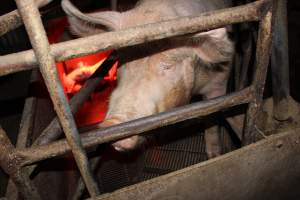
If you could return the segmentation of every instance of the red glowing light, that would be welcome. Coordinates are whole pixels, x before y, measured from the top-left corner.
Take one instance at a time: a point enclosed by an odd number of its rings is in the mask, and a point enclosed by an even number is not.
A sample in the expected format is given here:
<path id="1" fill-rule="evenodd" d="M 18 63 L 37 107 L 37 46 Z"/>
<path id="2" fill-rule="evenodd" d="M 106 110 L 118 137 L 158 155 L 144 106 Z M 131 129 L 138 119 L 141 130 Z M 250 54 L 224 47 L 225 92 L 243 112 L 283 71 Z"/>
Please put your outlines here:
<path id="1" fill-rule="evenodd" d="M 102 62 L 110 55 L 111 51 L 106 51 L 76 58 L 67 60 L 56 64 L 60 80 L 61 80 L 66 96 L 69 98 L 79 91 L 82 86 L 87 79 L 96 71 L 98 67 L 101 67 Z M 104 79 L 99 85 L 105 88 L 100 91 L 95 91 L 76 114 L 75 116 L 76 122 L 78 126 L 83 126 L 101 122 L 104 118 L 108 108 L 109 97 L 116 84 L 117 62 L 111 69 L 108 74 Z M 50 43 L 54 43 L 59 41 L 67 26 L 67 22 L 65 18 L 51 21 L 48 25 L 48 38 Z"/>

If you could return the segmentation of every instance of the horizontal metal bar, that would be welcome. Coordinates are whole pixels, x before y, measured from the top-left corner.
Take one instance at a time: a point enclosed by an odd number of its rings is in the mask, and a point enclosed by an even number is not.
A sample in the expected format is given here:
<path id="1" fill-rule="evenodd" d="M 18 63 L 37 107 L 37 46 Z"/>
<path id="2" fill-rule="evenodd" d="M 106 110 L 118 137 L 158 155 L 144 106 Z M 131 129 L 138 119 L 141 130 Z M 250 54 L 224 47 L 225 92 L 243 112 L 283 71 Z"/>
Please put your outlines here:
<path id="1" fill-rule="evenodd" d="M 50 53 L 50 47 L 37 6 L 33 0 L 29 0 L 25 1 L 21 0 L 15 0 L 19 12 L 22 18 L 30 40 L 39 64 L 41 73 L 43 77 L 55 109 L 57 115 L 71 150 L 81 175 L 84 180 L 91 197 L 99 194 L 98 186 L 91 173 L 86 153 L 82 145 L 81 139 L 74 119 L 62 86 L 58 76 L 58 73 L 55 67 L 55 61 L 53 57 Z"/>
<path id="2" fill-rule="evenodd" d="M 189 119 L 208 115 L 215 112 L 231 107 L 251 102 L 254 98 L 254 90 L 250 87 L 231 94 L 213 99 L 195 103 L 174 109 L 170 111 L 150 116 L 105 128 L 91 131 L 84 133 L 81 138 L 84 147 L 87 148 L 100 144 L 121 139 L 127 137 L 140 134 L 161 127 L 169 125 Z M 50 144 L 41 146 L 24 149 L 18 149 L 14 152 L 16 157 L 19 157 L 23 165 L 28 165 L 46 159 L 62 155 L 70 151 L 70 148 L 67 144 L 66 140 L 59 140 L 61 141 L 54 142 Z"/>
<path id="3" fill-rule="evenodd" d="M 70 101 L 70 107 L 72 111 L 73 114 L 77 112 L 82 105 L 99 84 L 99 83 L 104 77 L 108 72 L 116 61 L 116 54 L 115 56 L 113 52 L 102 64 L 95 72 L 85 83 L 80 90 L 80 91 L 73 96 Z M 61 126 L 57 117 L 55 117 L 43 131 L 39 136 L 34 142 L 31 146 L 36 146 L 40 145 L 47 144 L 56 140 L 62 135 L 62 130 Z M 27 167 L 27 171 L 29 175 L 33 172 L 37 165 L 33 165 L 29 167 Z"/>
<path id="4" fill-rule="evenodd" d="M 74 40 L 51 45 L 51 53 L 55 58 L 58 61 L 106 50 L 117 49 L 123 47 L 130 46 L 160 39 L 205 31 L 225 26 L 225 25 L 250 21 L 258 21 L 263 15 L 270 4 L 270 0 L 261 0 L 246 5 L 205 13 L 195 17 L 183 17 L 178 19 L 135 27 L 114 32 L 109 32 Z M 25 70 L 29 70 L 37 67 L 37 60 L 32 50 L 24 51 L 23 52 L 0 56 L 0 76 Z"/>
<path id="5" fill-rule="evenodd" d="M 80 90 L 80 91 L 75 94 L 71 99 L 69 103 L 70 103 L 70 107 L 73 114 L 77 113 L 77 112 L 83 104 L 90 96 L 91 92 L 92 93 L 107 74 L 108 72 L 115 63 L 116 61 L 116 56 L 114 55 L 110 55 L 101 65 L 95 72 L 85 83 Z M 35 140 L 33 144 L 34 146 L 43 144 L 47 144 L 59 138 L 62 134 L 62 130 L 57 117 L 55 117 L 43 131 L 39 137 Z"/>
<path id="6" fill-rule="evenodd" d="M 15 148 L 11 143 L 6 133 L 2 128 L 0 125 L 0 165 L 5 172 L 9 175 L 11 179 L 17 187 L 19 192 L 20 192 L 25 199 L 40 200 L 41 200 L 41 198 L 38 192 L 38 191 L 31 181 L 30 181 L 28 176 L 24 175 L 21 171 L 18 158 L 14 157 L 10 157 L 16 149 Z"/>
<path id="7" fill-rule="evenodd" d="M 10 31 L 15 30 L 13 29 L 17 28 L 23 24 L 23 22 L 18 11 L 16 10 L 14 10 L 4 15 L 0 16 L 0 36 L 4 35 L 5 34 Z M 52 1 L 54 0 L 36 0 L 36 5 L 37 3 L 38 7 L 42 7 L 46 5 Z"/>
<path id="8" fill-rule="evenodd" d="M 25 103 L 22 115 L 21 122 L 16 145 L 16 148 L 26 148 L 32 135 L 33 122 L 35 117 L 35 107 L 37 102 L 35 97 L 28 97 L 25 101 Z M 15 200 L 19 199 L 18 196 L 18 190 L 12 180 L 13 179 L 9 179 L 6 191 L 6 197 L 11 200 Z"/>
<path id="9" fill-rule="evenodd" d="M 300 161 L 299 157 L 300 153 L 300 128 L 294 130 L 288 131 L 271 136 L 264 140 L 208 161 L 202 162 L 193 166 L 137 184 L 121 189 L 109 194 L 104 194 L 92 200 L 110 200 L 114 199 L 121 200 L 132 200 L 145 199 L 149 200 L 166 199 L 186 199 L 190 200 L 209 199 L 216 199 L 229 200 L 236 199 L 240 200 L 267 199 L 299 199 L 299 195 Z"/>

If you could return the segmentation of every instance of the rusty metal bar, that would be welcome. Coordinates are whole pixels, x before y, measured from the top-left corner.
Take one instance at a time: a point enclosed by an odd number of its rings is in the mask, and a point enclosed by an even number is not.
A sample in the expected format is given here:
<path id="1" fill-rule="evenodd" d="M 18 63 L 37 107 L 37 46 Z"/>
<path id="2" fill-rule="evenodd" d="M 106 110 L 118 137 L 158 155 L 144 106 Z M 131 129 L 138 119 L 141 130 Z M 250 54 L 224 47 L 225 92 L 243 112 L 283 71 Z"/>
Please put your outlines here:
<path id="1" fill-rule="evenodd" d="M 300 150 L 300 129 L 298 129 L 276 134 L 256 143 L 235 151 L 201 163 L 144 182 L 120 189 L 114 192 L 89 199 L 98 200 L 110 200 L 114 199 L 121 200 L 134 200 L 145 199 L 149 200 L 168 199 L 184 199 L 193 200 L 206 199 L 239 200 L 268 199 L 299 199 L 300 159 L 299 160 Z"/>
<path id="2" fill-rule="evenodd" d="M 20 14 L 23 20 L 26 29 L 40 66 L 40 70 L 42 74 L 54 105 L 57 114 L 67 139 L 68 145 L 70 145 L 71 149 L 80 172 L 85 182 L 89 192 L 92 197 L 100 193 L 99 192 L 97 185 L 89 168 L 88 160 L 82 145 L 80 137 L 69 106 L 66 98 L 64 94 L 63 89 L 60 83 L 57 72 L 55 68 L 55 62 L 50 52 L 50 47 L 47 38 L 39 13 L 38 9 L 33 0 L 29 0 L 25 1 L 21 0 L 16 0 L 17 7 Z"/>
<path id="3" fill-rule="evenodd" d="M 70 101 L 70 107 L 73 114 L 76 113 L 83 104 L 89 97 L 92 92 L 96 89 L 100 82 L 108 72 L 114 64 L 116 61 L 116 55 L 110 55 L 101 65 L 95 72 L 85 83 L 80 90 L 80 91 L 73 96 Z M 60 137 L 62 133 L 62 130 L 57 117 L 55 117 L 36 140 L 33 144 L 33 146 L 47 144 L 53 141 L 54 141 Z"/>
<path id="4" fill-rule="evenodd" d="M 0 16 L 0 36 L 1 36 L 12 30 L 16 29 L 17 28 L 23 24 L 22 20 L 17 10 L 14 10 L 4 15 Z M 36 0 L 36 5 L 37 3 L 38 7 L 42 7 L 46 5 L 52 1 L 53 0 Z"/>
<path id="5" fill-rule="evenodd" d="M 30 97 L 26 99 L 22 116 L 20 128 L 17 140 L 16 148 L 25 148 L 27 147 L 32 133 L 33 123 L 35 113 L 36 99 L 35 97 Z M 7 189 L 6 192 L 6 197 L 11 200 L 17 200 L 18 198 L 18 191 L 15 185 L 11 179 L 10 179 L 8 183 Z"/>
<path id="6" fill-rule="evenodd" d="M 246 86 L 248 79 L 248 74 L 250 66 L 250 62 L 252 54 L 253 45 L 252 44 L 252 38 L 249 33 L 249 37 L 243 46 L 244 53 L 243 58 L 241 63 L 240 76 L 239 75 L 237 82 L 238 80 L 237 88 L 240 89 L 244 88 Z"/>
<path id="7" fill-rule="evenodd" d="M 95 89 L 99 84 L 99 83 L 104 77 L 116 61 L 116 57 L 115 53 L 112 53 L 102 64 L 95 72 L 86 82 L 82 87 L 79 92 L 74 95 L 70 101 L 70 107 L 73 114 L 77 112 L 81 106 Z M 41 134 L 34 142 L 31 146 L 35 146 L 47 144 L 56 140 L 62 135 L 62 130 L 59 121 L 57 117 L 55 117 L 44 130 Z M 32 172 L 33 172 L 37 165 L 33 165 L 31 166 L 26 168 L 26 171 L 29 176 Z M 91 166 L 92 171 L 93 171 L 93 167 Z"/>
<path id="8" fill-rule="evenodd" d="M 57 61 L 65 60 L 66 59 L 106 50 L 116 49 L 127 46 L 130 46 L 160 39 L 205 31 L 225 26 L 225 25 L 249 21 L 258 21 L 268 6 L 271 0 L 261 0 L 242 6 L 234 7 L 202 14 L 196 17 L 182 17 L 182 18 L 158 23 L 145 25 L 133 28 L 113 32 L 109 32 L 74 40 L 51 45 L 51 55 L 53 55 Z M 24 51 L 23 52 L 0 56 L 0 76 L 25 70 L 29 70 L 37 67 L 37 60 L 32 50 Z"/>
<path id="9" fill-rule="evenodd" d="M 118 0 L 110 0 L 111 11 L 112 10 L 117 11 L 118 9 Z"/>
<path id="10" fill-rule="evenodd" d="M 16 157 L 12 157 L 14 151 L 16 150 L 10 141 L 2 127 L 0 125 L 0 165 L 5 172 L 9 175 L 11 179 L 17 187 L 20 193 L 25 199 L 40 200 L 41 200 L 41 198 L 37 190 L 31 182 L 28 176 L 23 176 L 25 175 L 21 172 L 22 170 L 20 167 L 19 162 L 20 160 Z"/>
<path id="11" fill-rule="evenodd" d="M 274 31 L 274 35 L 271 60 L 272 77 L 273 99 L 274 104 L 273 111 L 273 116 L 276 120 L 280 121 L 284 121 L 288 119 L 291 115 L 289 111 L 289 101 L 290 91 L 289 68 L 288 40 L 287 8 L 287 0 L 277 0 L 277 4 L 276 9 L 274 12 L 275 18 Z"/>
<path id="12" fill-rule="evenodd" d="M 85 186 L 83 179 L 80 177 L 78 180 L 77 185 L 75 191 L 71 195 L 71 199 L 73 200 L 77 200 L 81 199 L 82 196 L 84 192 L 86 187 Z M 92 170 L 96 175 L 97 171 L 96 173 L 97 167 L 98 167 L 101 160 L 101 156 L 97 156 L 99 157 L 95 157 L 91 159 L 90 164 L 91 162 L 91 168 Z"/>
<path id="13" fill-rule="evenodd" d="M 244 131 L 243 144 L 249 144 L 256 141 L 256 133 L 255 129 L 257 117 L 262 105 L 263 98 L 263 94 L 267 73 L 271 50 L 272 32 L 272 28 L 274 17 L 272 17 L 273 5 L 271 3 L 269 10 L 265 14 L 263 18 L 260 23 L 260 27 L 258 37 L 256 53 L 256 66 L 253 83 L 252 84 L 255 89 L 255 97 L 254 101 L 250 103 L 248 109 L 246 117 L 246 122 Z"/>
<path id="14" fill-rule="evenodd" d="M 103 143 L 117 140 L 142 133 L 153 129 L 200 116 L 204 116 L 221 110 L 230 107 L 251 102 L 248 112 L 247 123 L 244 137 L 245 141 L 250 141 L 253 135 L 252 133 L 258 108 L 261 104 L 266 73 L 271 40 L 271 23 L 272 13 L 269 9 L 271 0 L 262 0 L 243 6 L 203 14 L 198 17 L 188 17 L 129 29 L 116 32 L 112 32 L 75 40 L 54 45 L 50 48 L 48 43 L 39 17 L 37 8 L 32 0 L 24 1 L 20 0 L 16 0 L 20 12 L 23 18 L 36 54 L 36 58 L 32 50 L 0 57 L 0 76 L 19 71 L 33 68 L 31 65 L 41 64 L 41 70 L 55 106 L 58 116 L 61 120 L 63 128 L 66 133 L 67 140 L 62 140 L 46 145 L 31 148 L 15 149 L 8 145 L 1 145 L 0 148 L 5 149 L 7 154 L 0 154 L 0 158 L 1 166 L 11 175 L 13 180 L 19 183 L 19 187 L 24 187 L 22 184 L 29 184 L 25 188 L 19 188 L 27 199 L 26 189 L 32 189 L 30 183 L 26 178 L 25 174 L 20 172 L 21 167 L 46 159 L 62 155 L 73 150 L 73 153 L 79 150 L 79 157 L 85 161 L 81 173 L 91 179 L 91 174 L 87 169 L 87 159 L 84 154 L 84 149 L 80 149 L 81 145 L 87 148 Z M 229 24 L 247 21 L 256 21 L 262 19 L 257 52 L 257 68 L 255 74 L 256 79 L 253 82 L 253 86 L 232 94 L 199 103 L 197 103 L 174 109 L 171 111 L 135 120 L 99 130 L 87 132 L 82 138 L 82 144 L 69 107 L 63 95 L 62 89 L 58 82 L 57 75 L 54 65 L 54 60 L 51 55 L 53 55 L 59 60 L 92 53 L 103 50 L 125 47 L 150 41 L 213 29 Z M 0 143 L 6 144 L 4 137 L 0 133 Z M 8 164 L 13 162 L 14 168 L 8 169 Z M 30 199 L 39 199 L 38 194 Z M 82 48 L 84 43 L 88 48 Z M 90 190 L 93 197 L 98 193 L 95 191 L 94 196 Z M 77 159 L 78 163 L 80 163 L 80 159 Z M 87 184 L 88 189 L 91 184 Z M 71 148 L 67 144 L 71 144 Z M 75 159 L 78 155 L 74 155 Z"/>
<path id="15" fill-rule="evenodd" d="M 231 107 L 251 102 L 254 98 L 254 90 L 251 88 L 247 88 L 237 92 L 210 100 L 195 103 L 174 109 L 170 111 L 138 119 L 128 122 L 108 127 L 87 132 L 82 135 L 82 143 L 85 148 L 89 148 L 99 144 L 105 143 L 136 135 L 161 127 L 177 123 L 189 119 L 197 117 L 202 117 L 221 110 Z M 43 160 L 63 155 L 69 152 L 70 148 L 67 144 L 66 140 L 59 140 L 61 141 L 54 142 L 50 144 L 26 149 L 18 149 L 14 156 L 19 157 L 22 163 L 22 166 L 31 164 Z"/>

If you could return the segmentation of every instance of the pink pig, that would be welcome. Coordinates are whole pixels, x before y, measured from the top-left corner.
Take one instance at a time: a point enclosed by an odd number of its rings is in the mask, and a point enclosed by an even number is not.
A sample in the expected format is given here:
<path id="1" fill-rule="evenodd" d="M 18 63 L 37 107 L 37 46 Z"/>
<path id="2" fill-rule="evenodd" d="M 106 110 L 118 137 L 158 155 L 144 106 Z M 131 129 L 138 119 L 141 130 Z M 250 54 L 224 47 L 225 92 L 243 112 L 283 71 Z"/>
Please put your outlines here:
<path id="1" fill-rule="evenodd" d="M 231 63 L 234 52 L 234 44 L 229 38 L 226 28 L 220 28 L 211 31 L 199 33 L 192 36 L 185 36 L 148 43 L 122 49 L 120 53 L 124 59 L 124 61 L 118 71 L 118 85 L 111 95 L 108 112 L 105 119 L 101 126 L 107 126 L 124 122 L 162 112 L 181 105 L 188 104 L 193 95 L 203 95 L 204 99 L 208 99 L 220 96 L 225 94 L 227 82 L 231 67 Z M 67 0 L 63 0 L 62 5 L 69 17 L 70 29 L 72 33 L 81 37 L 98 33 L 105 31 L 124 29 L 140 25 L 158 22 L 173 19 L 184 16 L 189 16 L 198 15 L 204 12 L 226 7 L 230 6 L 230 3 L 220 0 L 140 0 L 133 9 L 125 12 L 107 11 L 88 14 L 84 14 L 79 11 Z M 216 125 L 206 130 L 205 136 L 208 156 L 213 157 L 220 153 Z M 119 151 L 126 151 L 134 149 L 143 141 L 142 136 L 134 136 L 113 143 L 114 148 Z"/>

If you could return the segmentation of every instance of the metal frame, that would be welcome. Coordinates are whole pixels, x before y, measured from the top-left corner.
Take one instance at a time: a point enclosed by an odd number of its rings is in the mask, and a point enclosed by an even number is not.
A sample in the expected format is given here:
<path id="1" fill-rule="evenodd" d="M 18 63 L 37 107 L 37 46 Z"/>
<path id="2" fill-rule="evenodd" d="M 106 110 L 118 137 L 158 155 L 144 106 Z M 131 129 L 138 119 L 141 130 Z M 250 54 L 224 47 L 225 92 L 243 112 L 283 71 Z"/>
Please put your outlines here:
<path id="1" fill-rule="evenodd" d="M 30 180 L 29 176 L 37 162 L 72 152 L 82 175 L 91 197 L 96 197 L 99 193 L 88 164 L 85 149 L 99 144 L 113 141 L 134 135 L 141 134 L 149 130 L 197 117 L 207 115 L 234 106 L 249 103 L 243 138 L 243 143 L 248 144 L 256 141 L 256 134 L 254 130 L 258 113 L 261 107 L 264 88 L 271 49 L 273 12 L 276 6 L 277 0 L 259 0 L 245 5 L 202 14 L 196 17 L 184 17 L 179 19 L 162 22 L 114 32 L 110 32 L 57 44 L 49 46 L 37 7 L 44 4 L 35 4 L 35 0 L 16 0 L 18 11 L 24 23 L 34 50 L 0 56 L 0 76 L 34 68 L 38 66 L 44 78 L 56 111 L 58 118 L 55 123 L 57 127 L 58 119 L 67 138 L 40 146 L 42 142 L 38 142 L 27 148 L 23 143 L 15 148 L 10 142 L 4 130 L 0 128 L 0 165 L 10 177 L 20 193 L 26 199 L 35 200 L 42 199 Z M 237 92 L 210 100 L 184 106 L 170 111 L 105 128 L 86 132 L 80 137 L 73 119 L 71 108 L 64 95 L 61 84 L 58 79 L 55 62 L 96 52 L 124 47 L 175 36 L 194 33 L 222 27 L 229 24 L 240 23 L 249 21 L 260 21 L 256 58 L 256 67 L 253 81 L 250 86 Z M 6 23 L 4 28 L 0 28 L 0 35 L 20 25 L 20 17 L 15 17 L 10 23 Z M 0 25 L 7 19 L 2 16 L 0 20 Z M 30 128 L 26 128 L 25 133 L 30 135 Z M 48 128 L 48 135 L 52 134 L 52 128 Z M 87 96 L 93 89 L 83 95 Z M 24 113 L 33 111 L 25 109 Z M 76 108 L 80 107 L 77 103 Z M 31 122 L 23 122 L 26 124 Z"/>

